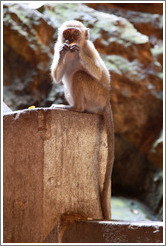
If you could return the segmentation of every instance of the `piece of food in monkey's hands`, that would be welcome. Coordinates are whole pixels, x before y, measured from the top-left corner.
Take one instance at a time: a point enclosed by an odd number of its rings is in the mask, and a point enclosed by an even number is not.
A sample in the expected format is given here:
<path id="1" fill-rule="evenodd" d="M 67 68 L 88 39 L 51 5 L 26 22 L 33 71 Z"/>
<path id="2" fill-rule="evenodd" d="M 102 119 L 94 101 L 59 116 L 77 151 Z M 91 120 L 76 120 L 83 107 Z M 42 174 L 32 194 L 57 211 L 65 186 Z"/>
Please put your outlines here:
<path id="1" fill-rule="evenodd" d="M 68 45 L 71 46 L 77 43 L 73 42 Z"/>

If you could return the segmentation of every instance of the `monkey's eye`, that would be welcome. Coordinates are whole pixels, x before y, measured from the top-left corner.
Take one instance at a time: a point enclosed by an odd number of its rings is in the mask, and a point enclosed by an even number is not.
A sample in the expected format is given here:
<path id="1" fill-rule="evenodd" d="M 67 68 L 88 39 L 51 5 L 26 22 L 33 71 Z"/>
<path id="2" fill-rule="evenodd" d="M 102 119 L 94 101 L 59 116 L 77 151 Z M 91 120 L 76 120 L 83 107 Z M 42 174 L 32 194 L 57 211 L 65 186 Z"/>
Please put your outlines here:
<path id="1" fill-rule="evenodd" d="M 70 32 L 69 31 L 65 31 L 64 34 L 64 36 L 66 39 L 70 37 Z"/>
<path id="2" fill-rule="evenodd" d="M 74 33 L 74 36 L 78 36 L 79 34 L 79 32 L 78 31 L 74 31 L 73 35 Z"/>

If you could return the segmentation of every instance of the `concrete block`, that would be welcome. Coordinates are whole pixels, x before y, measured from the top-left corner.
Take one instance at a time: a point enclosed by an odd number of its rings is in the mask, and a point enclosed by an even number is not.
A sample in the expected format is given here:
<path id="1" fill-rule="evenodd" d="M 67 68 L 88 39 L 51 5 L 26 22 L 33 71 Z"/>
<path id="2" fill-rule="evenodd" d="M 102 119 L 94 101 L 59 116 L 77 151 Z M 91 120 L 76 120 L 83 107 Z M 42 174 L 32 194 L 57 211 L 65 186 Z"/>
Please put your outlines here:
<path id="1" fill-rule="evenodd" d="M 106 133 L 102 116 L 93 114 L 79 113 L 61 109 L 41 108 L 36 109 L 17 111 L 4 114 L 3 133 L 4 140 L 3 145 L 4 156 L 3 171 L 3 220 L 4 228 L 3 241 L 6 243 L 39 243 L 44 241 L 55 227 L 57 227 L 60 219 L 63 214 L 76 214 L 80 217 L 86 219 L 90 218 L 97 219 L 103 219 L 100 202 L 100 194 L 102 189 L 105 171 L 107 156 L 107 142 Z M 54 241 L 58 243 L 58 235 Z"/>

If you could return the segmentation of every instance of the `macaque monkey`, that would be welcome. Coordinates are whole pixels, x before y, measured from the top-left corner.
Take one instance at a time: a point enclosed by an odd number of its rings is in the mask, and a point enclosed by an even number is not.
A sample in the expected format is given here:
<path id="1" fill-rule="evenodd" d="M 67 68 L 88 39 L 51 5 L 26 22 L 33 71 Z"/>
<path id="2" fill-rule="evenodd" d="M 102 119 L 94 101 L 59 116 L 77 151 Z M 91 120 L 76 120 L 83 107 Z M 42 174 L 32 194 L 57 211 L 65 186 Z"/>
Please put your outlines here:
<path id="1" fill-rule="evenodd" d="M 101 205 L 104 219 L 111 219 L 110 202 L 110 197 L 111 177 L 114 160 L 114 132 L 113 119 L 110 101 L 110 75 L 105 65 L 93 44 L 89 39 L 89 30 L 79 21 L 72 20 L 66 22 L 59 28 L 58 39 L 55 45 L 53 62 L 51 68 L 51 73 L 53 80 L 57 83 L 63 82 L 65 96 L 72 110 L 80 112 L 99 113 L 103 113 L 107 131 L 108 147 L 108 151 L 107 164 L 103 189 L 101 192 Z"/>

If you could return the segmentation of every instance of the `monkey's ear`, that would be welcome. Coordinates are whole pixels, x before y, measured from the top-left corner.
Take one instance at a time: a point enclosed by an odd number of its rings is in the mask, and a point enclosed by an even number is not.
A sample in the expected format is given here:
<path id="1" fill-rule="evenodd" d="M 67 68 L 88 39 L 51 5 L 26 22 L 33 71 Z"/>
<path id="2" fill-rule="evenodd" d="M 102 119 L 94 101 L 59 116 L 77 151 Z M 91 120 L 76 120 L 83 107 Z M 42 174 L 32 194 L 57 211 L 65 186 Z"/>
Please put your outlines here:
<path id="1" fill-rule="evenodd" d="M 88 40 L 90 39 L 90 35 L 89 28 L 86 28 L 85 31 L 85 39 Z"/>

